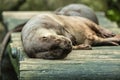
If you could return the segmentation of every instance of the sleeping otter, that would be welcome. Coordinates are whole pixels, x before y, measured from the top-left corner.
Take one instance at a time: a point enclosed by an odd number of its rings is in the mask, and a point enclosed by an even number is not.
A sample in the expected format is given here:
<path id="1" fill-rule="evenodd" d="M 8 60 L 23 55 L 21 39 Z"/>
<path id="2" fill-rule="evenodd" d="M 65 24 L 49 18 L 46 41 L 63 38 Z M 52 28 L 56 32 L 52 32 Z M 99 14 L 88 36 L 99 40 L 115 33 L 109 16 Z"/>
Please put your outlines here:
<path id="1" fill-rule="evenodd" d="M 83 17 L 88 19 L 99 25 L 99 22 L 95 13 L 91 8 L 86 5 L 82 4 L 70 4 L 64 7 L 60 8 L 58 8 L 55 12 L 55 14 L 60 15 L 70 16 L 74 16 Z M 116 35 L 112 33 L 113 34 L 112 36 L 111 33 L 111 32 L 103 27 L 98 28 L 101 29 L 99 31 L 104 34 L 107 34 L 106 37 L 112 37 L 113 35 Z"/>
<path id="2" fill-rule="evenodd" d="M 97 24 L 99 24 L 97 17 L 95 13 L 91 8 L 86 5 L 82 4 L 70 4 L 64 7 L 60 8 L 59 8 L 54 12 L 59 15 L 73 16 L 78 16 L 86 18 L 96 23 Z"/>
<path id="3" fill-rule="evenodd" d="M 50 14 L 41 14 L 39 15 L 34 17 L 29 20 L 23 28 L 22 31 L 22 40 L 24 49 L 28 56 L 32 58 L 36 58 L 51 59 L 62 59 L 66 57 L 71 51 L 73 49 L 91 49 L 91 45 L 103 44 L 110 45 L 119 45 L 120 39 L 120 37 L 119 36 L 115 36 L 106 38 L 106 34 L 102 34 L 99 29 L 101 27 L 99 26 L 93 22 L 85 18 L 81 17 L 69 16 Z"/>

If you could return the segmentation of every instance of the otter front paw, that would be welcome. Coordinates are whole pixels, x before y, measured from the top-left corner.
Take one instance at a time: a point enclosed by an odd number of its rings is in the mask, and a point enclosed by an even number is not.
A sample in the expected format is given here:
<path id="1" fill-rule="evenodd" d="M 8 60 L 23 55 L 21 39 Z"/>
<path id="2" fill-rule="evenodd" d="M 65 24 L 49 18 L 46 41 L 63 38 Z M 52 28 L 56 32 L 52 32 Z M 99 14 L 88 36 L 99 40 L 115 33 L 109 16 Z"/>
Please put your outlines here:
<path id="1" fill-rule="evenodd" d="M 73 50 L 92 50 L 92 49 L 91 45 L 82 44 L 80 45 L 73 46 Z"/>

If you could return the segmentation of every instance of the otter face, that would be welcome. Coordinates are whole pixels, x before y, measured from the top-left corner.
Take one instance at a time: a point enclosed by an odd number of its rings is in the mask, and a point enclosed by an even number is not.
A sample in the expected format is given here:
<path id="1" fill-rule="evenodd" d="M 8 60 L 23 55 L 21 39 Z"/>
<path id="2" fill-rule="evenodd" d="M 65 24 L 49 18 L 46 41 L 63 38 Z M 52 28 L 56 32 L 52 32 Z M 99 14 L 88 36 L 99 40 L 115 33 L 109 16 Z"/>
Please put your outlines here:
<path id="1" fill-rule="evenodd" d="M 72 48 L 72 44 L 71 40 L 70 40 L 67 38 L 63 36 L 57 35 L 50 35 L 46 36 L 39 36 L 39 38 L 35 39 L 37 41 L 34 41 L 34 43 L 31 48 L 32 50 L 30 51 L 33 51 L 29 53 L 28 56 L 31 57 L 39 58 L 48 59 L 63 59 L 64 58 L 71 52 Z"/>

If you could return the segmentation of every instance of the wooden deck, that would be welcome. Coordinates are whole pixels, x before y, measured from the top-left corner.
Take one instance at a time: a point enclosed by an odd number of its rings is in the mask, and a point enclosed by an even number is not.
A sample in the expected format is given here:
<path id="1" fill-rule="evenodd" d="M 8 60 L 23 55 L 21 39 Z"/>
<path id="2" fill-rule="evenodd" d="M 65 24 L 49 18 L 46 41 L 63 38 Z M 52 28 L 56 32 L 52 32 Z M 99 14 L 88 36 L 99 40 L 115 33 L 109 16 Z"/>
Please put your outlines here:
<path id="1" fill-rule="evenodd" d="M 120 51 L 113 50 L 115 51 L 109 50 L 104 50 L 104 52 L 99 50 L 95 50 L 91 51 L 73 51 L 66 59 L 62 60 L 57 60 L 53 61 L 47 60 L 31 59 L 27 59 L 23 61 L 20 62 L 20 79 L 23 80 L 57 80 L 115 80 L 120 79 L 120 54 L 118 54 Z"/>
<path id="2" fill-rule="evenodd" d="M 11 57 L 12 63 L 13 61 L 14 68 L 18 74 L 20 80 L 119 80 L 120 78 L 120 46 L 107 46 L 97 47 L 93 47 L 93 50 L 73 50 L 65 59 L 61 60 L 50 60 L 36 59 L 28 58 L 25 54 L 21 46 L 22 46 L 21 42 L 20 41 L 20 33 L 13 33 L 12 36 L 12 43 L 10 44 L 12 51 L 12 52 L 16 52 L 19 57 L 13 58 L 13 56 Z M 15 62 L 16 59 L 20 61 L 19 62 L 17 61 Z M 18 65 L 17 67 L 15 66 Z M 13 53 L 12 55 L 14 55 Z"/>
<path id="3" fill-rule="evenodd" d="M 8 46 L 10 50 L 9 51 L 9 56 L 13 66 L 20 80 L 120 80 L 120 46 L 109 46 L 93 47 L 93 50 L 73 50 L 65 59 L 61 60 L 50 60 L 36 59 L 28 58 L 24 52 L 22 45 L 21 38 L 21 34 L 19 33 L 14 33 L 10 36 L 12 36 L 10 45 Z M 97 14 L 99 18 L 100 22 L 101 25 L 105 25 L 107 28 L 112 30 L 113 32 L 120 33 L 118 27 L 117 29 L 116 24 L 108 20 L 102 15 Z"/>

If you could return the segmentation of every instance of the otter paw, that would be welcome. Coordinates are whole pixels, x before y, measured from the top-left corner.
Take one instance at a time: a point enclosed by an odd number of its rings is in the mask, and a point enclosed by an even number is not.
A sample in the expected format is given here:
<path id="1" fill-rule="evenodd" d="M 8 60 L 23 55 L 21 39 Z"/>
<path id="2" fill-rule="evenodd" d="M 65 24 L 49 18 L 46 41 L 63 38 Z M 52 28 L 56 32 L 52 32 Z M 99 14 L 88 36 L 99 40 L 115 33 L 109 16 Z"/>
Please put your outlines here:
<path id="1" fill-rule="evenodd" d="M 92 49 L 91 45 L 90 45 L 80 44 L 82 45 L 73 46 L 73 49 L 76 50 L 92 50 Z"/>

